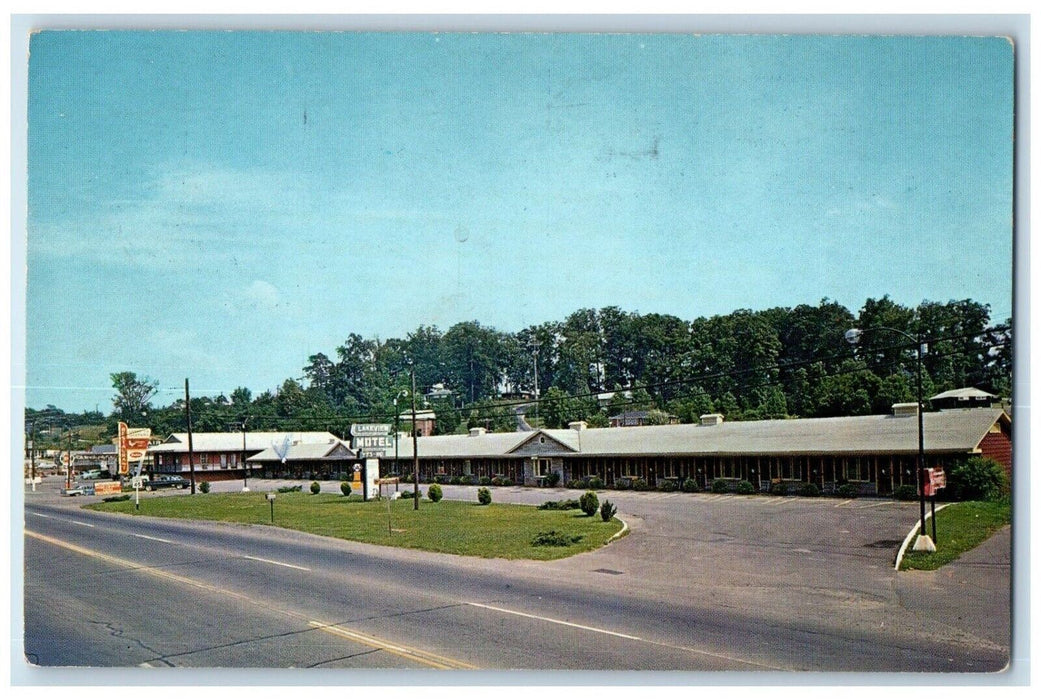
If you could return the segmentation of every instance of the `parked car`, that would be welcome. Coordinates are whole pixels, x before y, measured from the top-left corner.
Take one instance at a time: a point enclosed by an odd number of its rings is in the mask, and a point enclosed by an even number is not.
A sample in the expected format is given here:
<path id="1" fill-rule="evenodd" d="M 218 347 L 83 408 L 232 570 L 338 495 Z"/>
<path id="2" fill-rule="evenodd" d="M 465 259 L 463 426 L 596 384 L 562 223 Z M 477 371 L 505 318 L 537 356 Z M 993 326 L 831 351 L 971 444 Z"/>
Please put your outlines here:
<path id="1" fill-rule="evenodd" d="M 176 475 L 159 475 L 154 478 L 145 482 L 144 485 L 145 490 L 150 491 L 161 488 L 172 488 L 183 489 L 188 487 L 191 483 L 186 479 Z"/>
<path id="2" fill-rule="evenodd" d="M 93 495 L 93 488 L 87 485 L 80 484 L 76 483 L 69 487 L 63 487 L 61 490 L 61 495 L 68 496 Z"/>

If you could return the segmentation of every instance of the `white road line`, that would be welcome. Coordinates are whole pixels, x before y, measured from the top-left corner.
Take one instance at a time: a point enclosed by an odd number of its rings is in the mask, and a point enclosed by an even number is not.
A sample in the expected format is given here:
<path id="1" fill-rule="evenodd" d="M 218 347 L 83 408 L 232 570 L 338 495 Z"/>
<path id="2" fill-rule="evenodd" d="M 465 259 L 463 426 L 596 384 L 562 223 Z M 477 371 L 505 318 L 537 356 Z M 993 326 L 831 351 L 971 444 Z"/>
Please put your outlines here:
<path id="1" fill-rule="evenodd" d="M 243 555 L 243 558 L 279 566 L 310 572 L 311 569 L 304 567 L 262 558 L 245 555 Z"/>
<path id="2" fill-rule="evenodd" d="M 91 528 L 94 528 L 95 526 L 96 525 L 80 521 L 74 520 L 69 520 L 69 522 L 83 526 Z"/>
<path id="3" fill-rule="evenodd" d="M 853 500 L 852 499 L 848 499 L 834 505 L 833 507 L 837 508 L 853 502 Z"/>
<path id="4" fill-rule="evenodd" d="M 132 536 L 148 540 L 171 544 L 176 544 L 173 541 L 156 537 L 149 536 L 135 533 L 130 533 Z"/>
<path id="5" fill-rule="evenodd" d="M 578 624 L 547 617 L 540 616 L 474 602 L 465 602 L 466 605 L 498 612 L 556 624 L 653 645 L 692 653 L 719 659 L 777 670 L 791 670 L 786 668 L 717 653 L 695 648 L 659 642 L 617 632 Z"/>
<path id="6" fill-rule="evenodd" d="M 52 518 L 54 516 L 47 515 L 40 513 L 30 511 L 30 514 L 35 516 L 38 517 L 48 519 Z"/>
<path id="7" fill-rule="evenodd" d="M 471 606 L 490 610 L 503 613 L 542 621 L 589 631 L 637 641 L 645 641 L 639 637 L 603 629 L 591 627 L 569 622 L 541 616 L 506 609 L 479 603 L 467 602 L 466 604 Z"/>

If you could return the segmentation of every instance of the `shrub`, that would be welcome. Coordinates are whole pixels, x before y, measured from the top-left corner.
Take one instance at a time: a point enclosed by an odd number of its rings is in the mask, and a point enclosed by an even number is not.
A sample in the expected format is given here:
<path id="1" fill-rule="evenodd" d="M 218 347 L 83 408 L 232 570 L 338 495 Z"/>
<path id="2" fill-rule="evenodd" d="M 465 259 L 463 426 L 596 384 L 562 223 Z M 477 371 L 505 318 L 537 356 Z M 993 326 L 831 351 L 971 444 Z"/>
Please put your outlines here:
<path id="1" fill-rule="evenodd" d="M 590 490 L 581 496 L 579 500 L 580 507 L 586 516 L 592 517 L 597 511 L 599 507 L 599 500 L 595 492 Z"/>
<path id="2" fill-rule="evenodd" d="M 682 483 L 680 487 L 682 491 L 690 493 L 697 492 L 699 489 L 698 485 L 695 480 L 691 478 L 686 478 Z"/>
<path id="3" fill-rule="evenodd" d="M 574 499 L 566 499 L 568 500 L 556 501 L 547 501 L 537 507 L 538 510 L 567 510 L 578 509 L 581 507 L 579 501 Z"/>
<path id="4" fill-rule="evenodd" d="M 496 476 L 490 479 L 490 485 L 497 486 L 502 486 L 502 478 L 498 476 Z"/>
<path id="5" fill-rule="evenodd" d="M 401 490 L 398 497 L 400 499 L 410 499 L 414 497 L 414 492 L 410 490 Z M 420 489 L 420 497 L 422 497 L 422 493 Z"/>
<path id="6" fill-rule="evenodd" d="M 350 483 L 346 481 L 342 481 L 340 485 L 340 489 L 344 497 L 350 497 L 352 490 Z"/>
<path id="7" fill-rule="evenodd" d="M 713 480 L 711 487 L 712 492 L 717 494 L 726 493 L 729 489 L 729 484 L 727 480 L 721 478 Z"/>
<path id="8" fill-rule="evenodd" d="M 583 482 L 579 480 L 572 480 L 567 482 L 567 488 L 574 489 L 578 489 L 583 488 Z"/>
<path id="9" fill-rule="evenodd" d="M 491 493 L 489 489 L 485 487 L 480 487 L 477 494 L 479 504 L 484 505 L 488 505 L 492 502 L 492 498 Z"/>
<path id="10" fill-rule="evenodd" d="M 103 498 L 103 502 L 116 502 L 125 501 L 130 499 L 130 494 L 122 494 Z"/>
<path id="11" fill-rule="evenodd" d="M 777 482 L 772 485 L 770 490 L 771 494 L 779 496 L 784 496 L 788 495 L 789 487 L 787 483 L 783 482 Z"/>
<path id="12" fill-rule="evenodd" d="M 616 506 L 606 499 L 600 506 L 600 516 L 604 522 L 608 522 L 613 518 L 617 511 Z"/>
<path id="13" fill-rule="evenodd" d="M 554 487 L 560 482 L 561 476 L 559 472 L 552 472 L 545 477 L 545 483 L 547 487 Z"/>
<path id="14" fill-rule="evenodd" d="M 736 486 L 736 493 L 743 495 L 750 495 L 755 493 L 755 489 L 752 483 L 746 480 L 740 480 Z"/>
<path id="15" fill-rule="evenodd" d="M 464 475 L 460 477 L 460 483 L 463 485 L 474 485 L 476 482 L 475 477 L 471 475 Z"/>
<path id="16" fill-rule="evenodd" d="M 659 491 L 666 492 L 672 492 L 677 491 L 679 487 L 677 482 L 674 480 L 663 480 L 658 483 L 657 487 Z"/>
<path id="17" fill-rule="evenodd" d="M 505 487 L 508 487 L 513 485 L 513 483 L 511 479 L 507 477 L 503 477 L 501 481 L 502 481 L 501 485 Z"/>
<path id="18" fill-rule="evenodd" d="M 897 500 L 906 501 L 912 501 L 917 499 L 918 495 L 918 491 L 916 487 L 912 485 L 906 485 L 906 484 L 898 487 L 894 490 L 893 495 Z"/>
<path id="19" fill-rule="evenodd" d="M 839 497 L 852 499 L 857 497 L 859 494 L 859 489 L 853 484 L 846 483 L 840 486 L 836 489 L 836 493 Z"/>
<path id="20" fill-rule="evenodd" d="M 202 481 L 199 485 L 199 489 L 203 494 L 209 493 L 210 489 L 210 484 L 206 481 Z"/>
<path id="21" fill-rule="evenodd" d="M 313 494 L 317 494 L 321 491 L 321 487 L 318 481 L 312 481 L 310 488 L 310 492 Z"/>
<path id="22" fill-rule="evenodd" d="M 438 484 L 448 484 L 450 481 L 450 477 L 446 474 L 439 474 L 435 476 L 434 482 Z"/>
<path id="23" fill-rule="evenodd" d="M 443 495 L 442 489 L 440 485 L 435 483 L 428 486 L 427 496 L 429 500 L 436 503 L 442 499 Z"/>
<path id="24" fill-rule="evenodd" d="M 478 479 L 479 485 L 484 486 L 488 486 L 493 484 L 493 479 L 487 476 L 483 476 Z"/>
<path id="25" fill-rule="evenodd" d="M 532 539 L 531 544 L 534 546 L 548 546 L 565 547 L 578 542 L 582 539 L 582 535 L 569 535 L 556 530 L 541 531 Z"/>
<path id="26" fill-rule="evenodd" d="M 646 480 L 642 478 L 635 478 L 632 482 L 632 486 L 633 490 L 638 491 L 645 491 L 650 490 L 650 486 Z"/>
<path id="27" fill-rule="evenodd" d="M 614 488 L 618 490 L 627 490 L 631 488 L 632 484 L 630 479 L 622 477 L 615 480 L 614 483 Z"/>
<path id="28" fill-rule="evenodd" d="M 798 489 L 798 495 L 806 497 L 815 497 L 819 496 L 821 492 L 819 487 L 813 483 L 804 483 Z"/>
<path id="29" fill-rule="evenodd" d="M 280 487 L 277 489 L 278 493 L 285 493 L 298 492 L 302 491 L 302 485 L 296 485 L 292 486 Z"/>
<path id="30" fill-rule="evenodd" d="M 962 464 L 955 466 L 947 476 L 947 497 L 956 500 L 999 500 L 1008 493 L 1008 479 L 1003 467 L 993 459 L 982 457 L 972 457 Z"/>
<path id="31" fill-rule="evenodd" d="M 449 478 L 449 483 L 453 485 L 462 485 L 462 477 L 458 475 L 454 475 Z"/>
<path id="32" fill-rule="evenodd" d="M 587 479 L 587 488 L 595 490 L 600 490 L 604 488 L 604 483 L 602 479 L 598 476 L 592 476 Z"/>

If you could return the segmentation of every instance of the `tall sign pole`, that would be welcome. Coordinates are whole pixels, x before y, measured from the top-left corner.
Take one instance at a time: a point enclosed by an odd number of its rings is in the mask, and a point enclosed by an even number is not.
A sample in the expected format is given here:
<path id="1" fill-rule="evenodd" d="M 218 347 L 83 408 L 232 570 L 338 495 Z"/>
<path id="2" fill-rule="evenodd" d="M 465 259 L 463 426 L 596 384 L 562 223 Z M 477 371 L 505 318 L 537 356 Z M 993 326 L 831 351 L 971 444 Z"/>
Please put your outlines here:
<path id="1" fill-rule="evenodd" d="M 414 510 L 419 510 L 419 470 L 416 409 L 416 384 L 414 364 L 410 364 L 411 376 L 411 403 L 412 425 L 413 455 L 413 470 L 414 490 L 413 494 L 414 504 Z"/>
<path id="2" fill-rule="evenodd" d="M 189 385 L 189 379 L 185 378 L 185 403 L 188 439 L 188 455 L 190 472 L 191 494 L 195 494 L 196 490 L 194 458 L 190 404 Z"/>

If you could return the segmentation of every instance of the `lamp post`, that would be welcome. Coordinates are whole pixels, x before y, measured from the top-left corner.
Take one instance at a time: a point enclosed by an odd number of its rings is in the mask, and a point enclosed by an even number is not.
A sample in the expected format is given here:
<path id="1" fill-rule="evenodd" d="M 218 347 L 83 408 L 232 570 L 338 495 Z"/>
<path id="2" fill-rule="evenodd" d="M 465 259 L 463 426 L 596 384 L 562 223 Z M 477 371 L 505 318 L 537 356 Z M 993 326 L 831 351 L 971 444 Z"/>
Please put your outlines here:
<path id="1" fill-rule="evenodd" d="M 412 426 L 413 458 L 413 471 L 414 491 L 413 495 L 414 503 L 414 510 L 419 511 L 419 470 L 418 447 L 416 415 L 416 384 L 414 363 L 409 362 L 411 378 L 411 404 Z"/>
<path id="2" fill-rule="evenodd" d="M 241 462 L 243 470 L 243 492 L 249 492 L 248 481 L 246 447 L 246 433 L 249 416 L 245 416 L 241 421 L 242 441 L 242 455 Z"/>
<path id="3" fill-rule="evenodd" d="M 400 477 L 401 473 L 399 463 L 399 447 L 400 431 L 399 426 L 400 414 L 398 408 L 398 399 L 402 397 L 408 396 L 409 392 L 403 389 L 395 397 L 393 402 L 394 404 L 395 422 L 394 427 L 395 433 L 394 437 L 395 453 L 395 461 L 394 466 L 395 472 Z M 395 484 L 395 489 L 397 492 L 397 484 Z"/>
<path id="4" fill-rule="evenodd" d="M 865 330 L 853 328 L 845 332 L 845 339 L 852 345 L 857 345 L 864 333 L 881 330 L 898 334 L 915 343 L 916 355 L 916 387 L 918 430 L 917 477 L 920 505 L 920 518 L 919 535 L 912 550 L 932 552 L 936 551 L 935 542 L 926 534 L 925 523 L 925 468 L 924 445 L 924 412 L 922 382 L 922 350 L 923 344 L 920 336 L 915 337 L 903 331 L 893 328 L 881 326 L 877 326 Z"/>

